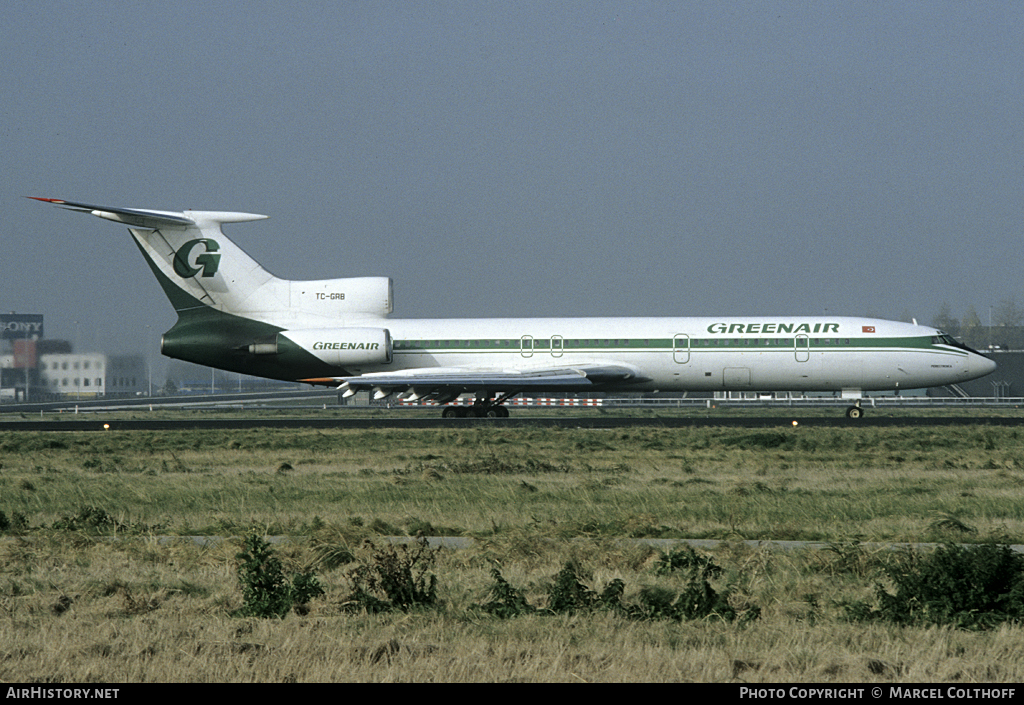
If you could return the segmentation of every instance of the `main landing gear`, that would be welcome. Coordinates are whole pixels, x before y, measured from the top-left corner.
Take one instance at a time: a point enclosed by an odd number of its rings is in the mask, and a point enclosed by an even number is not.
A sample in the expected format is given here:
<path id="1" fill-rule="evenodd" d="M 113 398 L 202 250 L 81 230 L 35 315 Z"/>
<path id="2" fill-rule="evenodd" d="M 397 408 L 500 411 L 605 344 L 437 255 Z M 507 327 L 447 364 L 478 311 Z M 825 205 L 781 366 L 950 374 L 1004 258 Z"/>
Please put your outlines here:
<path id="1" fill-rule="evenodd" d="M 509 418 L 509 411 L 505 406 L 493 404 L 484 406 L 484 405 L 474 405 L 470 407 L 446 406 L 442 412 L 442 418 L 465 418 L 469 417 L 484 418 Z"/>
<path id="2" fill-rule="evenodd" d="M 512 392 L 501 395 L 492 400 L 488 392 L 478 392 L 473 405 L 468 407 L 458 406 L 444 406 L 442 413 L 442 418 L 465 418 L 469 417 L 482 418 L 509 418 L 509 410 L 503 404 L 519 392 Z"/>
<path id="3" fill-rule="evenodd" d="M 848 407 L 846 411 L 846 417 L 850 419 L 860 419 L 863 417 L 864 411 L 859 402 L 857 402 L 854 406 Z"/>

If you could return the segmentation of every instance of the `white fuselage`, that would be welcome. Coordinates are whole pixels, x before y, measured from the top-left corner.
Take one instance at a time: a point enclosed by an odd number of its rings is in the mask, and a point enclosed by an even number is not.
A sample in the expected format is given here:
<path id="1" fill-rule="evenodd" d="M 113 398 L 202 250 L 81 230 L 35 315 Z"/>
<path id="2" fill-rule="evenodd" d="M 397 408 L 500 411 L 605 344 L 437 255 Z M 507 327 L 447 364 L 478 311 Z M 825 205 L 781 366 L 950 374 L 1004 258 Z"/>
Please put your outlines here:
<path id="1" fill-rule="evenodd" d="M 985 357 L 961 347 L 934 343 L 941 332 L 924 326 L 874 319 L 841 317 L 751 318 L 547 318 L 521 319 L 387 319 L 380 322 L 389 330 L 394 344 L 392 363 L 352 368 L 352 374 L 393 373 L 408 369 L 459 368 L 513 370 L 594 364 L 627 364 L 648 380 L 628 385 L 635 391 L 859 391 L 910 389 L 958 383 L 990 373 L 996 365 Z"/>

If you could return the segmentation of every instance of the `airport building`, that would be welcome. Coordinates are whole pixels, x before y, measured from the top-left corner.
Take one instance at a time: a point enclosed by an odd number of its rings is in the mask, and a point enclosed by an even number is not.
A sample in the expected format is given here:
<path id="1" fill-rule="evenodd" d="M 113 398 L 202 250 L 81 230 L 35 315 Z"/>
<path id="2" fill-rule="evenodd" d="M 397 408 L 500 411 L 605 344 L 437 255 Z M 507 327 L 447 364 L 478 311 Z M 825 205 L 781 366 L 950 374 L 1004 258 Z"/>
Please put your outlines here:
<path id="1" fill-rule="evenodd" d="M 144 359 L 138 355 L 125 355 L 113 356 L 100 353 L 71 353 L 67 354 L 45 354 L 39 356 L 40 392 L 52 396 L 80 398 L 136 396 L 149 391 Z"/>
<path id="2" fill-rule="evenodd" d="M 32 398 L 32 391 L 38 387 L 39 380 L 37 366 L 37 345 L 44 337 L 44 323 L 42 314 L 20 314 L 13 312 L 7 314 L 0 314 L 0 399 L 22 401 Z"/>
<path id="3" fill-rule="evenodd" d="M 75 353 L 69 341 L 45 339 L 42 314 L 11 314 L 0 314 L 0 401 L 45 401 L 71 398 L 120 397 L 136 396 L 148 392 L 148 372 L 142 355 L 110 355 L 103 353 Z"/>

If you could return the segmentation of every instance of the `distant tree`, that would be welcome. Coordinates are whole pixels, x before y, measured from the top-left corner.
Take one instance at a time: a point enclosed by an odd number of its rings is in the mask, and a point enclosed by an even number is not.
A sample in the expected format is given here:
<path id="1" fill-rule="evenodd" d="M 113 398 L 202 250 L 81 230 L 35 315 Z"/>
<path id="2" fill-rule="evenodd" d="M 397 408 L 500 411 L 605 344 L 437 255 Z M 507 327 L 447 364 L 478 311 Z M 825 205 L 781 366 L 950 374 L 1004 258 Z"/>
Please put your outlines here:
<path id="1" fill-rule="evenodd" d="M 163 387 L 161 391 L 164 395 L 169 396 L 177 394 L 178 388 L 175 382 L 171 378 L 167 378 Z"/>
<path id="2" fill-rule="evenodd" d="M 993 326 L 1006 327 L 1020 326 L 1024 320 L 1024 310 L 1017 304 L 1015 294 L 1001 301 L 993 310 Z"/>
<path id="3" fill-rule="evenodd" d="M 979 348 L 987 344 L 984 338 L 985 332 L 981 320 L 973 306 L 970 306 L 964 315 L 960 327 L 960 335 L 964 342 L 973 347 Z"/>
<path id="4" fill-rule="evenodd" d="M 937 328 L 953 336 L 959 336 L 961 333 L 961 324 L 953 315 L 949 303 L 944 301 L 941 306 L 937 315 L 933 319 L 932 325 Z"/>

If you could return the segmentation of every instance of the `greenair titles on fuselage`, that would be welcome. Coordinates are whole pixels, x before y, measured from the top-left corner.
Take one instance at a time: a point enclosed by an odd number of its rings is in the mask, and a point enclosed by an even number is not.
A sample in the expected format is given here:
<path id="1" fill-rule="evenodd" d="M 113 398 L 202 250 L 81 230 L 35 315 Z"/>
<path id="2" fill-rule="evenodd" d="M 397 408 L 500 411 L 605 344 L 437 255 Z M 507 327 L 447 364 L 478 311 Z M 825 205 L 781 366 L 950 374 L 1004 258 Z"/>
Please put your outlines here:
<path id="1" fill-rule="evenodd" d="M 711 333 L 734 334 L 775 334 L 790 333 L 794 334 L 805 333 L 821 334 L 834 333 L 839 334 L 839 323 L 779 323 L 715 323 L 708 326 L 707 331 Z"/>
<path id="2" fill-rule="evenodd" d="M 379 343 L 331 342 L 315 342 L 312 347 L 313 350 L 377 350 L 379 347 Z"/>

